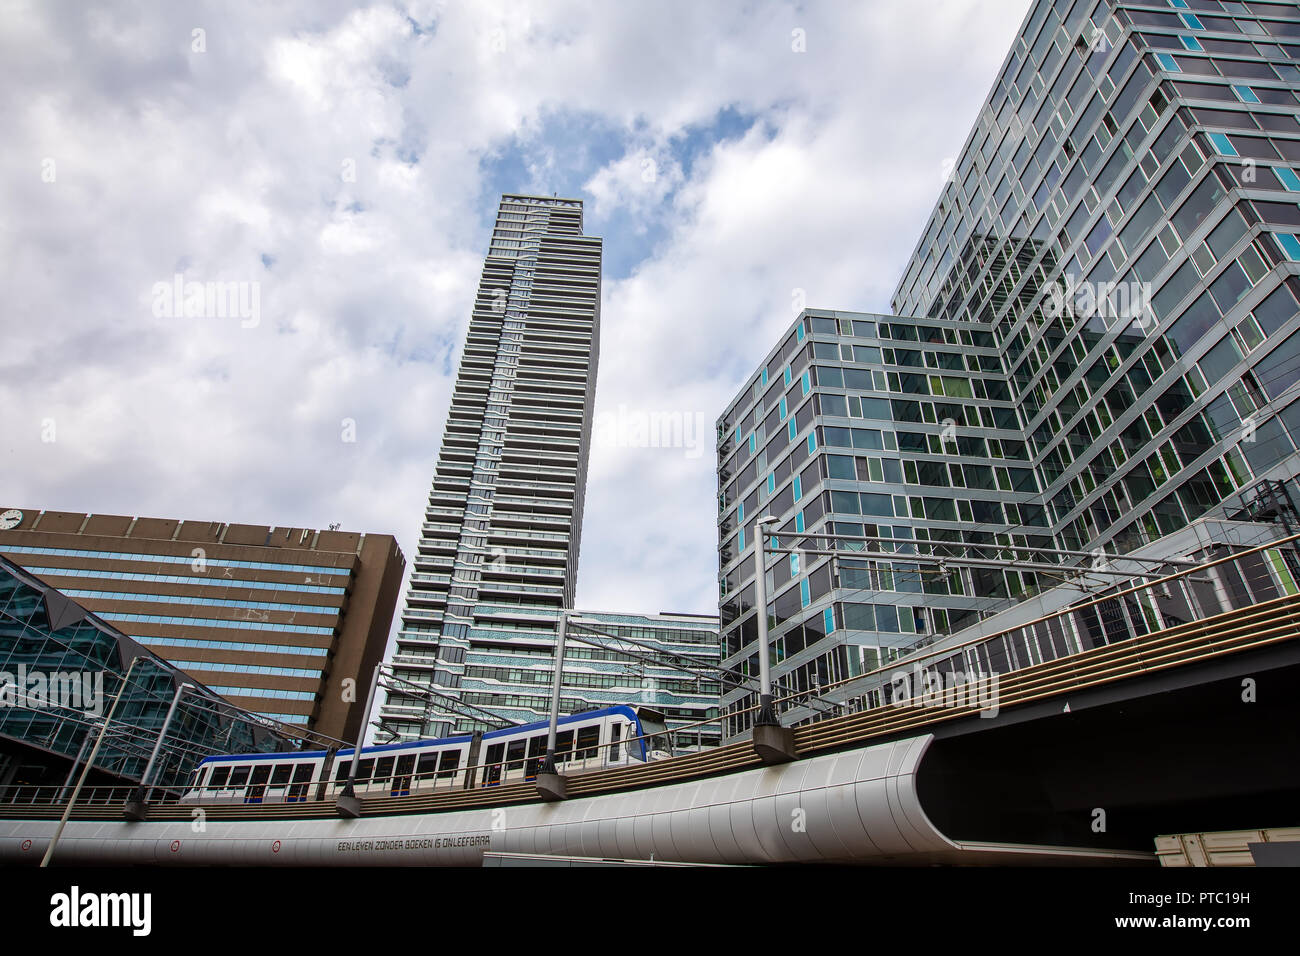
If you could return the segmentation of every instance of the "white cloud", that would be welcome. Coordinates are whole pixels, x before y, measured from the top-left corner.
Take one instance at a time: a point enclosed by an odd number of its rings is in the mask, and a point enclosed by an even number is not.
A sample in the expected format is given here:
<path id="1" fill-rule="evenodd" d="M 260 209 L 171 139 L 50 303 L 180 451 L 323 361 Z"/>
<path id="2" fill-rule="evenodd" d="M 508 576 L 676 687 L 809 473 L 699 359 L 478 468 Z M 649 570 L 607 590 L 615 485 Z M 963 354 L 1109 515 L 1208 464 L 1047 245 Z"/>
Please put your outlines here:
<path id="1" fill-rule="evenodd" d="M 680 412 L 713 421 L 792 318 L 791 290 L 804 289 L 810 306 L 882 310 L 937 196 L 940 163 L 957 152 L 1025 11 L 1025 0 L 947 0 L 919 8 L 902 0 L 865 5 L 756 3 L 730 9 L 696 3 L 440 3 L 354 6 L 336 3 L 86 9 L 78 4 L 12 4 L 0 40 L 0 122 L 8 139 L 0 160 L 0 255 L 9 266 L 0 355 L 0 399 L 6 410 L 0 504 L 65 509 L 394 532 L 413 553 L 495 197 L 482 161 L 524 144 L 520 162 L 540 190 L 579 167 L 596 143 L 547 140 L 555 117 L 585 117 L 574 129 L 621 130 L 626 149 L 585 173 L 589 232 L 619 221 L 630 234 L 605 233 L 607 256 L 637 248 L 639 227 L 657 225 L 656 244 L 625 278 L 605 282 L 598 411 Z M 716 610 L 715 485 L 711 431 L 704 450 L 602 447 L 593 453 L 579 586 L 581 605 L 614 610 Z M 155 319 L 149 289 L 181 271 L 188 279 L 258 281 L 263 321 L 252 330 L 226 319 Z M 745 136 L 681 149 L 725 109 L 757 120 Z M 357 421 L 357 443 L 340 441 L 341 419 Z M 206 53 L 190 52 L 193 27 L 206 29 Z M 57 442 L 40 441 L 44 419 L 57 421 Z M 807 52 L 790 49 L 794 28 L 806 31 Z M 56 181 L 41 182 L 44 159 L 56 161 Z"/>

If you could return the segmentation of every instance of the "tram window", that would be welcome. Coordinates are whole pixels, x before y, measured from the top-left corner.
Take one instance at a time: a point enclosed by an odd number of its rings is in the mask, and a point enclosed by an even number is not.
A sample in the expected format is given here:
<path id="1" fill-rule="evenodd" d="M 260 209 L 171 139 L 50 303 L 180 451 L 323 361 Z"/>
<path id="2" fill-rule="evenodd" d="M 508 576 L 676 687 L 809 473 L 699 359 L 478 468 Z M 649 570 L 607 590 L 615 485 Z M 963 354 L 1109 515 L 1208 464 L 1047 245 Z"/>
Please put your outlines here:
<path id="1" fill-rule="evenodd" d="M 215 788 L 224 787 L 229 779 L 231 772 L 231 768 L 224 766 L 215 768 L 212 772 L 211 781 L 211 786 Z"/>
<path id="2" fill-rule="evenodd" d="M 351 767 L 351 760 L 347 761 L 340 761 L 337 767 L 335 781 L 338 782 L 342 782 L 346 780 Z"/>
<path id="3" fill-rule="evenodd" d="M 293 776 L 293 782 L 297 783 L 308 782 L 312 779 L 314 767 L 311 764 L 306 763 L 295 766 Z"/>
<path id="4" fill-rule="evenodd" d="M 264 764 L 253 767 L 250 783 L 254 785 L 266 784 L 271 772 L 271 766 Z"/>
<path id="5" fill-rule="evenodd" d="M 375 763 L 374 758 L 362 758 L 358 766 L 357 779 L 358 782 L 369 782 Z"/>
<path id="6" fill-rule="evenodd" d="M 395 772 L 397 776 L 410 775 L 414 770 L 416 758 L 416 754 L 409 754 L 398 757 L 396 764 Z"/>
<path id="7" fill-rule="evenodd" d="M 395 758 L 391 756 L 387 757 L 379 758 L 375 768 L 374 776 L 376 782 L 381 783 L 388 781 L 393 775 L 393 771 Z"/>
<path id="8" fill-rule="evenodd" d="M 435 771 L 437 767 L 439 755 L 436 751 L 429 753 L 424 753 L 419 755 L 417 767 L 417 775 L 422 779 L 428 779 Z"/>
<path id="9" fill-rule="evenodd" d="M 270 782 L 273 785 L 281 785 L 286 784 L 290 781 L 293 770 L 293 765 L 289 764 L 281 764 L 274 767 Z"/>
<path id="10" fill-rule="evenodd" d="M 287 802 L 298 802 L 306 798 L 307 790 L 306 784 L 310 781 L 313 775 L 314 767 L 309 763 L 301 763 L 294 766 L 293 771 L 293 783 L 287 791 Z"/>
<path id="11" fill-rule="evenodd" d="M 509 743 L 507 752 L 508 770 L 513 771 L 517 769 L 521 766 L 526 753 L 527 744 L 527 740 L 517 740 Z"/>
<path id="12" fill-rule="evenodd" d="M 567 759 L 572 751 L 574 735 L 572 730 L 557 733 L 557 738 L 556 749 L 557 759 Z"/>
<path id="13" fill-rule="evenodd" d="M 231 788 L 240 788 L 247 784 L 250 773 L 250 767 L 246 766 L 236 767 L 232 769 L 229 783 Z"/>
<path id="14" fill-rule="evenodd" d="M 449 777 L 454 775 L 459 767 L 460 757 L 460 750 L 448 750 L 442 752 L 438 775 L 440 777 Z"/>
<path id="15" fill-rule="evenodd" d="M 622 728 L 621 724 L 615 723 L 611 725 L 611 733 L 609 753 L 610 759 L 614 761 L 619 760 L 619 744 Z"/>
<path id="16" fill-rule="evenodd" d="M 600 731 L 600 726 L 592 726 L 579 729 L 577 735 L 577 743 L 576 758 L 583 759 L 596 756 L 599 743 Z"/>

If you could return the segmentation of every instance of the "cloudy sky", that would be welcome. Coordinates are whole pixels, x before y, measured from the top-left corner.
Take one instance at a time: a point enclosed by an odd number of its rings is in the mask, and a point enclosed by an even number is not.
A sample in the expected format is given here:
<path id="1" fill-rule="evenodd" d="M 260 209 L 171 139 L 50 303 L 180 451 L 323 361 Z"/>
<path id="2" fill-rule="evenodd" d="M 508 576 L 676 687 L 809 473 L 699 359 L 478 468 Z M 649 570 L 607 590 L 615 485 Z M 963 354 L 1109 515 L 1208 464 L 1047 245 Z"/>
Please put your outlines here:
<path id="1" fill-rule="evenodd" d="M 591 458 L 577 603 L 597 610 L 716 612 L 714 420 L 792 319 L 797 289 L 812 307 L 886 311 L 895 284 L 1030 3 L 1022 0 L 868 0 L 864 2 L 450 2 L 102 3 L 0 0 L 0 250 L 6 302 L 0 320 L 0 502 L 25 507 L 394 533 L 412 555 L 492 219 L 502 191 L 583 197 L 588 233 L 605 238 L 604 286 L 597 410 L 600 441 Z M 243 282 L 258 290 L 256 317 L 189 317 L 155 293 L 179 274 L 187 281 Z M 630 448 L 617 424 L 658 411 L 706 424 L 692 448 Z"/>

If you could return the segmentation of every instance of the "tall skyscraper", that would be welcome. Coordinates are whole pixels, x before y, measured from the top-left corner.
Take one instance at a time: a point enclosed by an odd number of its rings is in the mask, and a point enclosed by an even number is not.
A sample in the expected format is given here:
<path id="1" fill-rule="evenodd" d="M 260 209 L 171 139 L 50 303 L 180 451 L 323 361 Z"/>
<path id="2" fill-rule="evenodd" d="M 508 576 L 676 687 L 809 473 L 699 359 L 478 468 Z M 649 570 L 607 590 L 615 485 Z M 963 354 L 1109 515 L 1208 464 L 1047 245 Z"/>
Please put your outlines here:
<path id="1" fill-rule="evenodd" d="M 719 546 L 723 653 L 727 664 L 757 673 L 753 567 L 754 519 L 772 513 L 784 532 L 852 534 L 887 559 L 781 558 L 769 569 L 775 676 L 797 690 L 815 689 L 915 643 L 968 624 L 991 606 L 1052 586 L 1052 577 L 1015 568 L 1001 545 L 1123 555 L 1209 514 L 1267 510 L 1300 471 L 1300 279 L 1300 20 L 1294 5 L 1183 0 L 1147 4 L 1041 0 L 1032 7 L 891 302 L 898 316 L 806 311 L 719 420 Z M 928 570 L 905 561 L 912 542 L 994 547 L 989 567 Z M 735 691 L 724 698 L 728 736 L 746 731 L 748 697 Z"/>
<path id="2" fill-rule="evenodd" d="M 584 236 L 581 200 L 504 194 L 481 277 L 433 483 L 393 660 L 401 678 L 459 699 L 471 656 L 491 650 L 470 647 L 469 632 L 479 603 L 536 609 L 573 606 L 599 349 L 602 239 Z M 387 730 L 402 737 L 436 736 L 452 729 L 452 714 L 433 712 L 412 696 L 390 693 L 381 715 Z"/>

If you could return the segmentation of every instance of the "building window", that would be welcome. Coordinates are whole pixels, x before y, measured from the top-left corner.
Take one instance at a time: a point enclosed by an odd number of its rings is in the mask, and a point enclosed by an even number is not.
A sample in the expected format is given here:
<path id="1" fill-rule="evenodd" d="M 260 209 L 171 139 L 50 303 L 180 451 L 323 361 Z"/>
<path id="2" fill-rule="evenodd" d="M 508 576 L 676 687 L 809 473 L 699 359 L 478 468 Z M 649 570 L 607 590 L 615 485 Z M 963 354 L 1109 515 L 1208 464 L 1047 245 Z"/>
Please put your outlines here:
<path id="1" fill-rule="evenodd" d="M 1290 260 L 1300 262 L 1300 241 L 1295 234 L 1279 233 L 1274 233 L 1274 237 L 1277 243 L 1284 253 Z"/>
<path id="2" fill-rule="evenodd" d="M 806 608 L 811 602 L 809 579 L 805 578 L 800 581 L 800 586 L 801 608 Z"/>
<path id="3" fill-rule="evenodd" d="M 834 618 L 833 607 L 828 607 L 823 612 L 823 616 L 824 632 L 828 635 L 834 632 L 835 628 L 835 622 Z"/>
<path id="4" fill-rule="evenodd" d="M 1163 71 L 1174 73 L 1180 73 L 1182 72 L 1175 59 L 1172 55 L 1163 53 L 1156 53 L 1155 57 L 1158 64 Z"/>
<path id="5" fill-rule="evenodd" d="M 1287 190 L 1300 192 L 1300 177 L 1290 167 L 1275 167 L 1274 171 L 1278 179 Z"/>
<path id="6" fill-rule="evenodd" d="M 1233 92 L 1241 102 L 1251 104 L 1259 104 L 1260 100 L 1249 86 L 1233 85 L 1231 88 Z"/>
<path id="7" fill-rule="evenodd" d="M 794 498 L 797 502 L 802 496 L 802 489 L 800 476 L 796 475 L 793 480 L 793 490 Z"/>
<path id="8" fill-rule="evenodd" d="M 1238 153 L 1226 134 L 1215 132 L 1211 132 L 1206 134 L 1217 153 L 1228 156 L 1238 156 Z"/>

